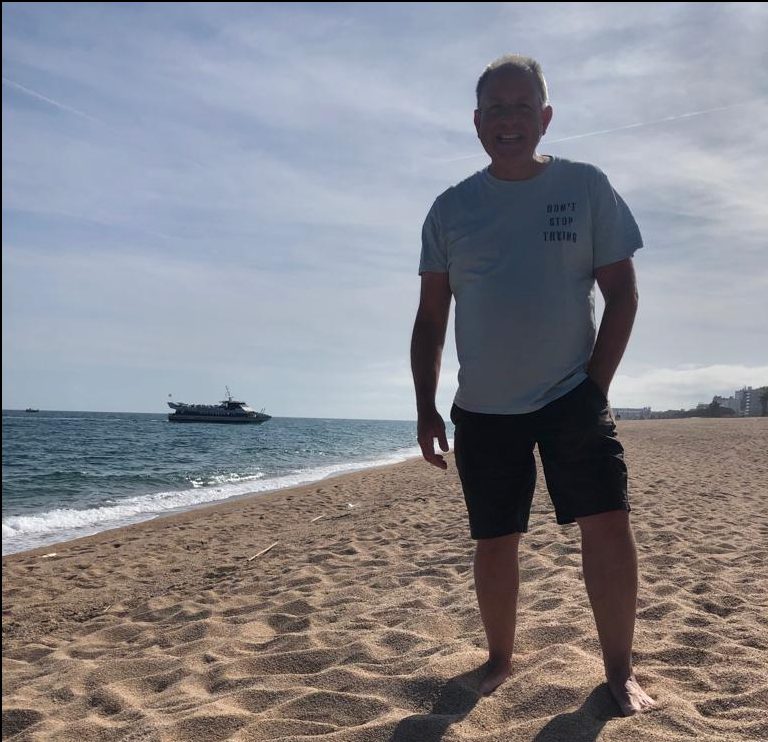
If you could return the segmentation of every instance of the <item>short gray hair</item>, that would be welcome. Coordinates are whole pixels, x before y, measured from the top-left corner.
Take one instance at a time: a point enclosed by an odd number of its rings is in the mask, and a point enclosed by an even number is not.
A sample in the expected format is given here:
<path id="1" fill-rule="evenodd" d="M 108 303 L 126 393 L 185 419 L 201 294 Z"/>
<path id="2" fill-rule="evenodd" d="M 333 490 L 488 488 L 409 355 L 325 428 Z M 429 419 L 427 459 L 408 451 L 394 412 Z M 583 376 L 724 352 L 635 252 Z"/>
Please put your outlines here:
<path id="1" fill-rule="evenodd" d="M 540 64 L 533 58 L 516 54 L 507 54 L 493 61 L 487 66 L 478 80 L 476 88 L 476 93 L 478 108 L 481 92 L 491 74 L 500 69 L 510 69 L 531 75 L 541 98 L 542 106 L 548 105 L 548 96 L 547 85 Z"/>

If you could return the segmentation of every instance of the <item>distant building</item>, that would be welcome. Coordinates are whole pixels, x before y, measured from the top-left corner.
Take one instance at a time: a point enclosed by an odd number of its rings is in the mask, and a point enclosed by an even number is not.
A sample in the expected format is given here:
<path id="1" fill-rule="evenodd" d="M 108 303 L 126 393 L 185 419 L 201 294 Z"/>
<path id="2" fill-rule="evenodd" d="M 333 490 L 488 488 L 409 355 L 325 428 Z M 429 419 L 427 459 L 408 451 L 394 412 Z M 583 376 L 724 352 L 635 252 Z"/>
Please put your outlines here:
<path id="1" fill-rule="evenodd" d="M 739 407 L 739 403 L 735 396 L 733 396 L 728 398 L 717 396 L 712 400 L 721 406 L 721 407 L 731 409 L 739 415 L 740 410 Z"/>
<path id="2" fill-rule="evenodd" d="M 651 419 L 651 407 L 644 407 L 642 408 L 612 408 L 615 418 L 618 419 L 628 420 L 635 419 Z"/>
<path id="3" fill-rule="evenodd" d="M 765 387 L 754 389 L 750 386 L 742 389 L 735 392 L 735 399 L 738 407 L 737 414 L 749 417 L 762 415 L 762 409 L 761 396 L 765 389 Z"/>

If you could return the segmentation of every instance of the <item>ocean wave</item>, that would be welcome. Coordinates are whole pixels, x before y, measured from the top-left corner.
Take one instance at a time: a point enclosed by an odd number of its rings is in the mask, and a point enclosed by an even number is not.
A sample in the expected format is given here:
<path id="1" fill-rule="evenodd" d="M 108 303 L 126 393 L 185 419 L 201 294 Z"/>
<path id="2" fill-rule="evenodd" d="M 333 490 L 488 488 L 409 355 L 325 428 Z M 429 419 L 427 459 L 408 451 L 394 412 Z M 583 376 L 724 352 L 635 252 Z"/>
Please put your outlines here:
<path id="1" fill-rule="evenodd" d="M 37 514 L 8 516 L 2 519 L 3 554 L 14 553 L 53 543 L 57 543 L 146 520 L 165 514 L 182 511 L 249 494 L 278 490 L 318 481 L 336 475 L 396 463 L 421 455 L 417 446 L 397 450 L 374 459 L 360 460 L 295 470 L 280 476 L 266 477 L 261 473 L 245 475 L 229 474 L 210 477 L 211 482 L 201 486 L 192 481 L 192 488 L 178 491 L 166 491 L 123 498 L 118 503 L 82 509 L 57 508 Z"/>

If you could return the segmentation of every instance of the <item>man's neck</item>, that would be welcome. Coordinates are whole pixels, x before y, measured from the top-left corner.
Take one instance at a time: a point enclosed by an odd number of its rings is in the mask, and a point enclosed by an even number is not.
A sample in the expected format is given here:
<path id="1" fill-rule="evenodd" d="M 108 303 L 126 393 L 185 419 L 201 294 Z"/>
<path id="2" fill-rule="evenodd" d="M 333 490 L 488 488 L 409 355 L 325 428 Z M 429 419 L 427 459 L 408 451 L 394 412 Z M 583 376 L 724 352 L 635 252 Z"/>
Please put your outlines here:
<path id="1" fill-rule="evenodd" d="M 512 181 L 529 179 L 538 175 L 546 169 L 552 160 L 552 156 L 534 154 L 533 158 L 524 162 L 518 163 L 491 163 L 488 170 L 491 175 L 501 180 L 508 180 Z"/>

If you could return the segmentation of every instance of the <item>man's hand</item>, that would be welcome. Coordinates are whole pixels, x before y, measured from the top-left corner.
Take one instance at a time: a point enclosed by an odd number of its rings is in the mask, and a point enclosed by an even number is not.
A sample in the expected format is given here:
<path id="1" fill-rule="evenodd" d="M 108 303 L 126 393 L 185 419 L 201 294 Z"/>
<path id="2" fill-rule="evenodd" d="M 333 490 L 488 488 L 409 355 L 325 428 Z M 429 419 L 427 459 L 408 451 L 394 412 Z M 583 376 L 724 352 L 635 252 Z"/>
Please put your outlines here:
<path id="1" fill-rule="evenodd" d="M 442 455 L 436 453 L 433 439 L 437 438 L 440 448 L 444 452 L 448 452 L 449 448 L 447 440 L 444 422 L 438 411 L 434 410 L 427 413 L 419 414 L 417 425 L 417 436 L 423 457 L 428 463 L 444 470 L 448 469 L 447 464 Z"/>

